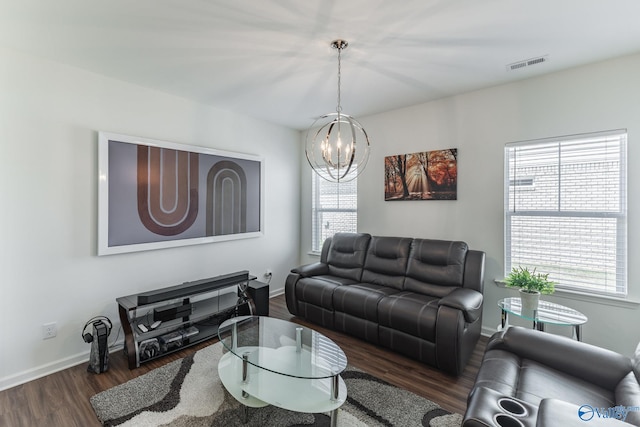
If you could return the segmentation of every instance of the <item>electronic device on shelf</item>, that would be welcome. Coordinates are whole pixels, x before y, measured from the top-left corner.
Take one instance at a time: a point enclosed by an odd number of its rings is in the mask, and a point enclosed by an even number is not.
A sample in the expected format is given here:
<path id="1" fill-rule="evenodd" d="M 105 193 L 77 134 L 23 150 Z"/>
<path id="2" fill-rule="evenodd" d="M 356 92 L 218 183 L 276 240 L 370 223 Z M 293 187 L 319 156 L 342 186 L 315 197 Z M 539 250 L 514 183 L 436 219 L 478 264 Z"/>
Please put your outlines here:
<path id="1" fill-rule="evenodd" d="M 160 344 L 160 348 L 162 352 L 166 352 L 175 348 L 182 347 L 189 338 L 198 335 L 199 331 L 196 327 L 192 326 L 191 327 L 172 332 L 158 337 L 158 340 Z"/>
<path id="2" fill-rule="evenodd" d="M 245 270 L 238 272 L 214 277 L 191 282 L 186 282 L 180 285 L 164 288 L 152 291 L 141 293 L 137 295 L 137 305 L 143 305 L 150 304 L 167 300 L 175 299 L 220 289 L 231 286 L 254 279 L 250 279 L 249 271 Z"/>
<path id="3" fill-rule="evenodd" d="M 140 360 L 148 360 L 159 355 L 160 355 L 160 344 L 157 338 L 152 338 L 144 340 L 140 343 L 139 350 L 139 356 Z"/>
<path id="4" fill-rule="evenodd" d="M 154 321 L 167 321 L 183 317 L 188 317 L 192 312 L 192 307 L 191 303 L 180 302 L 178 303 L 171 304 L 154 309 L 153 316 Z"/>

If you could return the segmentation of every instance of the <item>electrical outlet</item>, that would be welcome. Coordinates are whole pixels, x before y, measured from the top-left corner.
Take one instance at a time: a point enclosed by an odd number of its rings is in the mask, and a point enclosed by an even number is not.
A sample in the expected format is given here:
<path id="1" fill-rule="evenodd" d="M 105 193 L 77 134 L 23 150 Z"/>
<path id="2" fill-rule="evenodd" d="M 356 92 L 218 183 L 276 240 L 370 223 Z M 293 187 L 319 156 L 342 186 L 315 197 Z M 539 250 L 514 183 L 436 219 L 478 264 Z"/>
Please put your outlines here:
<path id="1" fill-rule="evenodd" d="M 42 339 L 48 339 L 56 337 L 57 333 L 57 325 L 56 321 L 51 323 L 43 324 L 42 327 Z"/>
<path id="2" fill-rule="evenodd" d="M 272 270 L 269 268 L 267 268 L 264 274 L 264 277 L 267 278 L 271 278 L 272 276 Z"/>

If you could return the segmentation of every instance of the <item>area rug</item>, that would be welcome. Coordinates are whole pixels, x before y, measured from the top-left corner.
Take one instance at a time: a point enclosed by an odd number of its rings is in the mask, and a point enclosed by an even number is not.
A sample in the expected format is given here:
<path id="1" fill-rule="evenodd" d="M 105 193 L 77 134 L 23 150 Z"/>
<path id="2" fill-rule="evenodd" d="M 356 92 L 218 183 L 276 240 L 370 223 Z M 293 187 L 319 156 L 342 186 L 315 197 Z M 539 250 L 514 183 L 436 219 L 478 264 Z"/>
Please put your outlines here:
<path id="1" fill-rule="evenodd" d="M 125 383 L 95 395 L 90 400 L 98 418 L 104 426 L 151 427 L 167 426 L 176 427 L 264 427 L 329 426 L 329 417 L 325 414 L 307 414 L 293 412 L 270 406 L 262 408 L 249 408 L 248 422 L 243 425 L 241 405 L 224 388 L 217 374 L 217 365 L 222 353 L 222 345 L 217 343 L 201 350 L 188 357 L 172 362 Z M 338 425 L 348 427 L 375 426 L 389 426 L 460 427 L 462 419 L 461 415 L 447 412 L 434 403 L 417 395 L 389 384 L 375 377 L 349 366 L 342 375 L 348 390 L 347 402 L 338 410 Z"/>

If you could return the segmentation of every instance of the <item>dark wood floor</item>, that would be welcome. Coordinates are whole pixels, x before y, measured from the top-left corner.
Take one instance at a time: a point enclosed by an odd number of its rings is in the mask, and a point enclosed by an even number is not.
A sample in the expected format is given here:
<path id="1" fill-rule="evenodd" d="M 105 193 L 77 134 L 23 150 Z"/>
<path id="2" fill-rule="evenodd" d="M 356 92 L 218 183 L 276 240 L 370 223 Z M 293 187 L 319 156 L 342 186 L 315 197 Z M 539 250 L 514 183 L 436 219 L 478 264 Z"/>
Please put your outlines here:
<path id="1" fill-rule="evenodd" d="M 99 375 L 87 373 L 85 363 L 28 383 L 0 392 L 0 426 L 19 427 L 47 426 L 82 427 L 100 426 L 88 400 L 92 395 L 127 381 L 174 360 L 184 357 L 214 342 L 209 341 L 148 363 L 135 370 L 129 370 L 125 358 L 120 351 L 110 354 L 109 371 Z M 286 308 L 284 296 L 278 296 L 270 300 L 270 315 L 312 327 L 335 341 L 345 352 L 350 364 L 395 385 L 409 390 L 436 402 L 449 411 L 464 413 L 466 406 L 466 398 L 476 376 L 487 339 L 482 337 L 468 365 L 461 376 L 456 378 L 387 350 L 348 336 L 313 325 L 291 315 Z"/>

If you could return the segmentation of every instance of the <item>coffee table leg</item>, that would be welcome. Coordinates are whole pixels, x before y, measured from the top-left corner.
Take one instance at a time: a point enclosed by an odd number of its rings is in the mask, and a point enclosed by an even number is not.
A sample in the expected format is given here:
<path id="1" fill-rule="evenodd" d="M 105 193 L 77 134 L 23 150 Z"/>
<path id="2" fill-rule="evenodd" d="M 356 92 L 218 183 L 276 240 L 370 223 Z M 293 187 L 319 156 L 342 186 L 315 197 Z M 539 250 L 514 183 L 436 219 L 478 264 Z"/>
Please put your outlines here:
<path id="1" fill-rule="evenodd" d="M 332 377 L 331 382 L 331 400 L 333 401 L 337 401 L 339 396 L 339 375 L 336 375 Z"/>
<path id="2" fill-rule="evenodd" d="M 242 383 L 247 384 L 249 380 L 248 375 L 248 361 L 249 353 L 245 352 L 242 356 Z M 248 421 L 248 406 L 241 404 L 242 408 L 242 416 L 243 422 L 245 425 Z M 250 396 L 243 388 L 242 393 L 242 398 L 246 399 Z"/>
<path id="3" fill-rule="evenodd" d="M 336 410 L 331 411 L 330 416 L 330 427 L 337 427 L 338 409 L 334 409 Z"/>
<path id="4" fill-rule="evenodd" d="M 247 352 L 242 354 L 242 382 L 243 384 L 247 384 L 249 380 L 248 377 L 248 359 L 249 353 Z M 248 399 L 249 395 L 243 388 L 242 393 L 242 398 L 246 399 L 247 397 Z"/>
<path id="5" fill-rule="evenodd" d="M 339 381 L 340 377 L 336 373 L 331 379 L 331 392 L 330 399 L 333 401 L 337 401 L 339 397 Z M 336 409 L 330 412 L 330 427 L 337 427 L 338 409 Z M 335 370 L 332 371 L 335 373 Z"/>
<path id="6" fill-rule="evenodd" d="M 242 406 L 242 420 L 243 424 L 247 424 L 248 422 L 248 406 L 244 405 L 240 405 Z"/>
<path id="7" fill-rule="evenodd" d="M 296 330 L 296 351 L 297 353 L 301 353 L 302 349 L 302 332 L 303 328 L 301 327 L 297 327 Z"/>
<path id="8" fill-rule="evenodd" d="M 237 322 L 234 322 L 232 326 L 231 336 L 232 340 L 232 351 L 235 352 L 237 348 Z"/>

